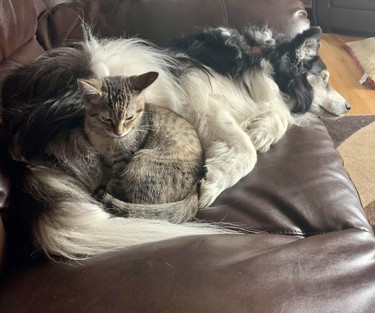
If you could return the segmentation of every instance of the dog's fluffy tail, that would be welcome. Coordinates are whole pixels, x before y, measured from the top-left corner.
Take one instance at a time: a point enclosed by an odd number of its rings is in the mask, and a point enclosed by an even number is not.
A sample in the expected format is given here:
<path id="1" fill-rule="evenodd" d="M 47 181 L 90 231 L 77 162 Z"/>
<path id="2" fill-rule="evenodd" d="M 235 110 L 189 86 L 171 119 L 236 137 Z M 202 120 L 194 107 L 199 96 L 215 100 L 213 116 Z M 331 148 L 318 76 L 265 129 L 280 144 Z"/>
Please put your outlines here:
<path id="1" fill-rule="evenodd" d="M 83 259 L 98 255 L 139 245 L 183 236 L 198 235 L 204 235 L 224 233 L 229 233 L 230 231 L 206 224 L 194 223 L 174 224 L 161 220 L 153 220 L 130 218 L 112 217 L 106 213 L 98 206 L 90 204 L 77 203 L 65 208 L 78 212 L 82 214 L 60 216 L 54 215 L 46 215 L 42 216 L 35 230 L 36 239 L 39 246 L 50 256 L 62 256 L 69 259 Z"/>
<path id="2" fill-rule="evenodd" d="M 100 197 L 102 203 L 104 203 L 108 211 L 116 216 L 126 216 L 135 218 L 156 219 L 160 219 L 169 221 L 173 223 L 182 223 L 191 220 L 197 212 L 198 208 L 198 190 L 195 190 L 185 198 L 180 201 L 160 204 L 152 204 L 132 203 L 124 202 L 103 191 Z"/>
<path id="3" fill-rule="evenodd" d="M 137 245 L 184 236 L 229 233 L 235 232 L 215 225 L 194 222 L 179 224 L 170 223 L 166 221 L 136 218 L 125 218 L 113 216 L 105 211 L 100 203 L 95 201 L 80 183 L 59 170 L 43 167 L 35 167 L 30 170 L 27 177 L 27 193 L 34 198 L 44 202 L 39 205 L 46 207 L 39 215 L 34 224 L 33 229 L 34 240 L 37 247 L 41 249 L 49 256 L 62 256 L 69 259 L 84 259 L 109 252 L 131 247 Z"/>

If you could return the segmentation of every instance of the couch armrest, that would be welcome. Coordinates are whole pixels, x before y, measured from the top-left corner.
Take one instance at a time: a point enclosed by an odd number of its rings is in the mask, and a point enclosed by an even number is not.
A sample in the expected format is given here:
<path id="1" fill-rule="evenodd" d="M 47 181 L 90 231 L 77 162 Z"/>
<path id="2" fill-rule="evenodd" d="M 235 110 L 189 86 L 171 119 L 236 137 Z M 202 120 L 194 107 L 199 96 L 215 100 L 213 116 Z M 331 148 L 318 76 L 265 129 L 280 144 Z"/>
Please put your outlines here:
<path id="1" fill-rule="evenodd" d="M 2 1 L 0 7 L 0 19 L 1 23 L 0 32 L 0 63 L 2 62 L 26 43 L 35 38 L 35 35 L 38 24 L 38 17 L 46 8 L 42 0 L 27 1 L 17 0 L 12 1 Z"/>

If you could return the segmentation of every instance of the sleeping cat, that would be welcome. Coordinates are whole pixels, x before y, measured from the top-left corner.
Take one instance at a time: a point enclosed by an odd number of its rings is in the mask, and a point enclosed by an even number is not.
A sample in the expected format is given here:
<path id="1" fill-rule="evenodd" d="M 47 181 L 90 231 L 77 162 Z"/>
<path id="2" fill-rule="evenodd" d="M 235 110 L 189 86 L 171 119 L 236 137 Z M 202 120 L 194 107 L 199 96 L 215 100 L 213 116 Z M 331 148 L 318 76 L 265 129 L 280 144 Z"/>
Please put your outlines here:
<path id="1" fill-rule="evenodd" d="M 97 149 L 103 160 L 105 167 L 109 169 L 108 177 L 103 179 L 105 191 L 101 188 L 96 195 L 106 206 L 111 214 L 125 216 L 164 219 L 177 223 L 189 220 L 194 216 L 198 208 L 198 185 L 203 176 L 204 159 L 200 142 L 194 128 L 184 119 L 172 111 L 144 102 L 143 91 L 157 79 L 159 73 L 149 72 L 142 75 L 129 77 L 119 76 L 113 76 L 100 79 L 78 80 L 79 91 L 85 106 L 85 132 L 93 146 Z"/>

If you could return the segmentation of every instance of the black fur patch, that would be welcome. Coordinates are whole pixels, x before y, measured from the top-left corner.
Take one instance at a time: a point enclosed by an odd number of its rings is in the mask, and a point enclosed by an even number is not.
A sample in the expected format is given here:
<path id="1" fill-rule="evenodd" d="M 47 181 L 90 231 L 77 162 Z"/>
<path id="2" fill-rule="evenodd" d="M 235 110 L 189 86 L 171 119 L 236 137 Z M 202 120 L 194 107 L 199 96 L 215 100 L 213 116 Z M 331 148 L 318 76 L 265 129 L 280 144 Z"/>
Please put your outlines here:
<path id="1" fill-rule="evenodd" d="M 1 110 L 5 133 L 6 137 L 10 137 L 17 133 L 19 134 L 19 144 L 25 157 L 30 158 L 40 153 L 54 136 L 64 130 L 73 128 L 83 124 L 84 110 L 82 102 L 78 96 L 76 78 L 89 78 L 93 76 L 90 70 L 90 58 L 83 50 L 74 48 L 65 47 L 48 51 L 29 65 L 18 68 L 5 79 L 2 89 L 2 105 Z"/>
<path id="2" fill-rule="evenodd" d="M 218 28 L 206 28 L 198 32 L 171 42 L 170 49 L 173 53 L 184 54 L 222 75 L 228 76 L 240 82 L 244 73 L 248 71 L 260 71 L 262 58 L 270 61 L 273 67 L 275 81 L 282 92 L 293 99 L 294 105 L 291 112 L 300 114 L 309 111 L 313 98 L 313 90 L 306 77 L 309 71 L 313 73 L 326 68 L 317 53 L 319 46 L 321 32 L 320 28 L 311 28 L 298 35 L 293 39 L 288 41 L 284 35 L 275 31 L 273 44 L 265 47 L 265 43 L 257 43 L 256 38 L 252 37 L 251 26 L 258 32 L 265 28 L 250 25 L 245 27 L 242 33 L 234 29 Z M 313 54 L 316 50 L 316 56 L 309 55 L 302 59 L 297 51 L 302 47 Z M 256 54 L 252 50 L 257 44 L 261 47 Z"/>
<path id="3" fill-rule="evenodd" d="M 211 68 L 221 75 L 231 76 L 233 78 L 239 78 L 244 72 L 250 68 L 253 70 L 260 70 L 260 57 L 251 53 L 244 37 L 236 29 L 229 29 L 226 31 L 220 28 L 205 28 L 199 32 L 176 40 L 171 43 L 170 48 L 174 53 L 183 53 L 202 64 Z M 226 35 L 229 31 L 230 36 Z"/>

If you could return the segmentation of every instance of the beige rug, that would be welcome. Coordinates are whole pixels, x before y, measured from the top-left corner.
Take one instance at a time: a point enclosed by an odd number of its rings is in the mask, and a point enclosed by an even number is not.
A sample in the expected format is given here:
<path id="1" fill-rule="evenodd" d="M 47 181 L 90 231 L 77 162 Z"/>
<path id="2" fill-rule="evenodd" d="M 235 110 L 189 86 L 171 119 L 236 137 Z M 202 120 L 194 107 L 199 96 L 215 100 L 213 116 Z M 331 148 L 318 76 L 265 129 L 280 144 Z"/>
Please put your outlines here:
<path id="1" fill-rule="evenodd" d="M 343 159 L 344 166 L 357 189 L 361 199 L 362 204 L 365 210 L 371 224 L 375 227 L 375 116 L 369 115 L 367 116 L 346 116 L 337 120 L 328 120 L 324 121 L 338 151 Z"/>
<path id="2" fill-rule="evenodd" d="M 360 81 L 361 84 L 365 84 L 371 87 L 375 88 L 375 37 L 367 38 L 362 40 L 351 42 L 347 42 L 344 46 L 355 62 L 357 66 L 363 75 Z"/>

